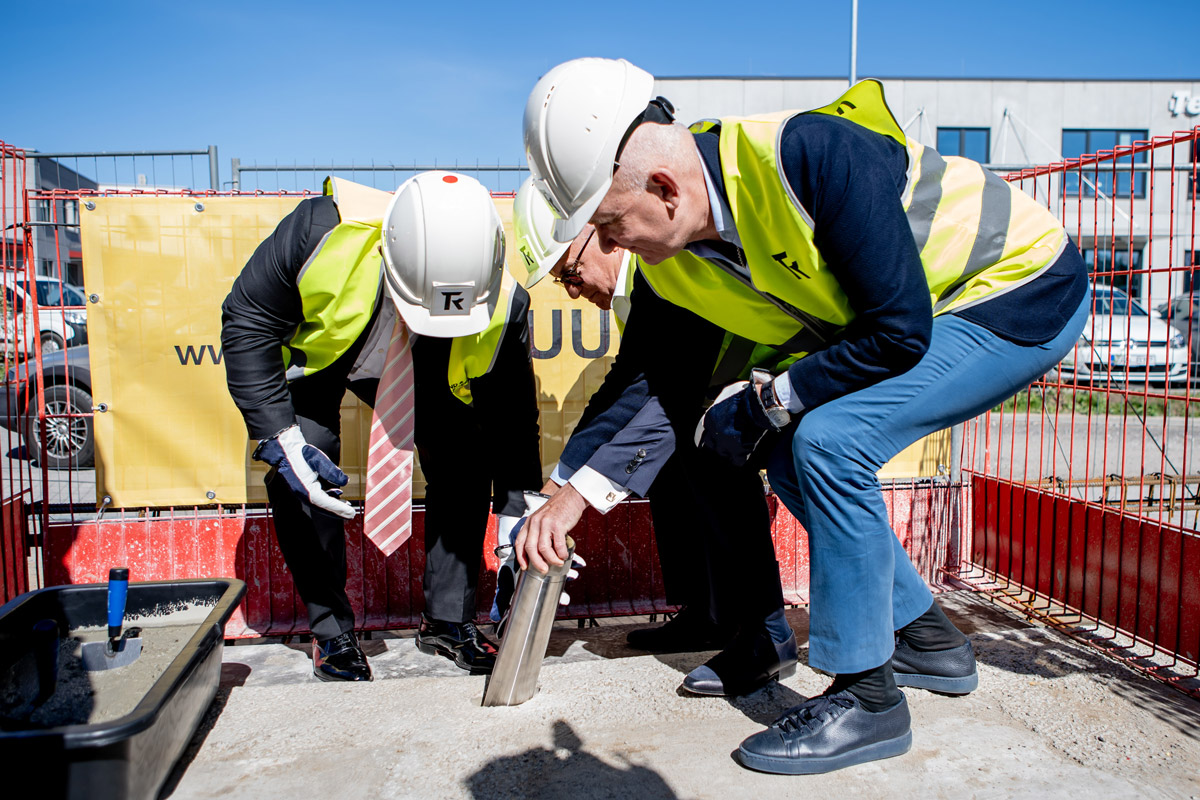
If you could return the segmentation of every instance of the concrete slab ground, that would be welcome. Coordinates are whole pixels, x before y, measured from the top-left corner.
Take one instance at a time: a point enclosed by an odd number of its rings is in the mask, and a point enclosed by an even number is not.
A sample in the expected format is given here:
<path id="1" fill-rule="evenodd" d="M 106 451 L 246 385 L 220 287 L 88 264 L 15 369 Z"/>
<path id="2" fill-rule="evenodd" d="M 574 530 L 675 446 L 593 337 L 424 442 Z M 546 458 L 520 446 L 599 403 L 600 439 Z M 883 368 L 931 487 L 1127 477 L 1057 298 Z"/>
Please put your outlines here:
<path id="1" fill-rule="evenodd" d="M 481 708 L 484 678 L 464 676 L 447 661 L 417 652 L 411 633 L 388 634 L 364 643 L 378 678 L 371 684 L 339 685 L 316 682 L 304 644 L 251 644 L 226 647 L 221 690 L 164 793 L 175 800 L 265 800 L 269 798 L 738 798 L 742 797 L 981 798 L 1200 798 L 1200 703 L 1131 670 L 1051 630 L 1038 627 L 970 592 L 942 595 L 948 614 L 971 636 L 980 661 L 981 685 L 970 697 L 952 698 L 910 689 L 908 696 L 914 720 L 914 748 L 905 756 L 820 776 L 773 776 L 748 771 L 733 756 L 741 740 L 768 725 L 781 711 L 826 688 L 829 678 L 802 665 L 795 677 L 737 700 L 687 696 L 677 688 L 684 674 L 712 654 L 644 655 L 625 646 L 625 634 L 641 621 L 619 618 L 588 629 L 560 622 L 554 632 L 536 698 L 516 708 Z M 807 639 L 807 613 L 801 608 L 788 613 L 800 641 Z"/>

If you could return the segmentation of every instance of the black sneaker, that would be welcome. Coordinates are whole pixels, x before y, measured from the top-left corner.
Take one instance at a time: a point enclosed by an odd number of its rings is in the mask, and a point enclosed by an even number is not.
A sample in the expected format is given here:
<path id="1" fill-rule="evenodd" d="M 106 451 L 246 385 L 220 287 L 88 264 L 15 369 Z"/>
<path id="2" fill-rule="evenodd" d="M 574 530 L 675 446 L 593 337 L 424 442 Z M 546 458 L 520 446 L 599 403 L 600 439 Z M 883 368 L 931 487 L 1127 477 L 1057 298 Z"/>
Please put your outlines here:
<path id="1" fill-rule="evenodd" d="M 977 688 L 979 680 L 972 646 L 970 640 L 957 647 L 946 650 L 934 651 L 916 650 L 897 635 L 894 653 L 891 661 L 897 686 L 917 688 L 950 695 L 965 695 Z"/>
<path id="2" fill-rule="evenodd" d="M 365 655 L 361 649 L 353 632 L 348 631 L 330 639 L 313 641 L 313 673 L 319 679 L 325 681 L 373 681 L 373 675 Z"/>
<path id="3" fill-rule="evenodd" d="M 669 653 L 721 649 L 728 645 L 732 637 L 732 632 L 717 625 L 700 612 L 693 611 L 685 606 L 670 620 L 658 627 L 636 629 L 627 634 L 627 642 L 633 648 L 650 652 Z"/>
<path id="4" fill-rule="evenodd" d="M 416 646 L 423 653 L 440 655 L 453 661 L 460 668 L 472 675 L 490 674 L 495 664 L 497 648 L 477 627 L 473 622 L 456 623 L 434 620 L 424 617 L 416 638 Z"/>
<path id="5" fill-rule="evenodd" d="M 777 774 L 819 774 L 870 761 L 902 755 L 911 748 L 911 719 L 905 698 L 887 710 L 872 713 L 864 710 L 852 694 L 843 691 L 830 695 L 820 695 L 788 710 L 766 730 L 747 738 L 740 746 L 738 756 L 744 766 L 758 771 Z"/>

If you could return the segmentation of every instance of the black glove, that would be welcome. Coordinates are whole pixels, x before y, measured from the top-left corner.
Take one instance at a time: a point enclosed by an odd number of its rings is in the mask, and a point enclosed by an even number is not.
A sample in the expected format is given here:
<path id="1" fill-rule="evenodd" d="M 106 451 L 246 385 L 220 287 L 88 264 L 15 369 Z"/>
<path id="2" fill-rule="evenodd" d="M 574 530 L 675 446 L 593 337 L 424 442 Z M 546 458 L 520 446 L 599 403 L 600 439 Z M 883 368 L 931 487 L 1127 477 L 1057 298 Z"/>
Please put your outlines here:
<path id="1" fill-rule="evenodd" d="M 696 433 L 696 443 L 698 447 L 712 451 L 718 456 L 735 466 L 744 466 L 768 432 L 777 430 L 768 418 L 754 384 L 746 380 L 726 386 L 700 420 Z"/>

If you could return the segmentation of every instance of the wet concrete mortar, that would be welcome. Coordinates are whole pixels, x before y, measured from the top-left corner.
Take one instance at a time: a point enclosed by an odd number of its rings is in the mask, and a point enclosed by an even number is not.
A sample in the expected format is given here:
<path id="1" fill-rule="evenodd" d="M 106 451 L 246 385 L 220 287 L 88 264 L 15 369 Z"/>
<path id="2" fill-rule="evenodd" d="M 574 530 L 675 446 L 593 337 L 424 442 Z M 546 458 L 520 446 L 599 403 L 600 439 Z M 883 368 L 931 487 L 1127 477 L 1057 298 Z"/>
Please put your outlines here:
<path id="1" fill-rule="evenodd" d="M 372 684 L 324 684 L 312 678 L 307 642 L 248 643 L 225 648 L 221 689 L 163 793 L 178 800 L 233 800 L 335 795 L 356 798 L 734 798 L 738 797 L 985 798 L 1200 798 L 1200 702 L 1143 675 L 1053 630 L 1034 624 L 972 592 L 953 592 L 939 598 L 948 613 L 971 638 L 979 658 L 980 689 L 960 698 L 907 690 L 914 726 L 914 746 L 907 755 L 819 776 L 776 776 L 752 772 L 737 764 L 738 743 L 774 720 L 781 711 L 826 688 L 830 677 L 806 667 L 807 610 L 791 609 L 788 616 L 803 646 L 797 675 L 741 699 L 695 698 L 678 689 L 682 676 L 712 653 L 648 655 L 627 647 L 624 636 L 647 618 L 604 619 L 597 628 L 557 622 L 540 678 L 540 693 L 521 707 L 481 708 L 484 678 L 466 676 L 445 660 L 416 651 L 411 632 L 379 634 L 363 643 L 377 676 Z"/>
<path id="2" fill-rule="evenodd" d="M 75 627 L 59 637 L 56 678 L 53 692 L 43 701 L 37 701 L 33 694 L 39 688 L 14 684 L 11 679 L 18 674 L 34 674 L 34 669 L 16 670 L 0 679 L 0 724 L 10 730 L 31 730 L 67 725 L 96 724 L 114 720 L 131 713 L 180 652 L 212 610 L 212 604 L 184 603 L 177 608 L 146 615 L 128 614 L 124 620 L 129 634 L 136 633 L 143 647 L 135 661 L 116 669 L 93 671 L 85 669 L 81 654 L 84 643 L 104 643 L 108 637 L 108 627 Z"/>

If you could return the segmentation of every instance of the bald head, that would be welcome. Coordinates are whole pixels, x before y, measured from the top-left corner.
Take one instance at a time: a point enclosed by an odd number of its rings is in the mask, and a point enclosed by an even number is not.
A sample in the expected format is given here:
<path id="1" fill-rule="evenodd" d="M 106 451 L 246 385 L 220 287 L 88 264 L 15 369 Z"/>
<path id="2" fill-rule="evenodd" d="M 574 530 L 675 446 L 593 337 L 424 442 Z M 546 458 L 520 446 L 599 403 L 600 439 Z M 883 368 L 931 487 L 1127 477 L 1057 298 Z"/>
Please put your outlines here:
<path id="1" fill-rule="evenodd" d="M 619 158 L 619 167 L 614 172 L 612 190 L 627 191 L 644 188 L 651 172 L 654 168 L 667 165 L 677 167 L 686 162 L 687 148 L 693 148 L 691 133 L 680 123 L 666 124 L 643 123 L 633 132 Z"/>
<path id="2" fill-rule="evenodd" d="M 690 242 L 715 237 L 701 163 L 690 132 L 680 124 L 664 125 L 646 122 L 634 131 L 621 154 L 611 187 L 592 218 L 601 247 L 606 253 L 617 247 L 628 249 L 653 265 L 674 255 Z"/>

